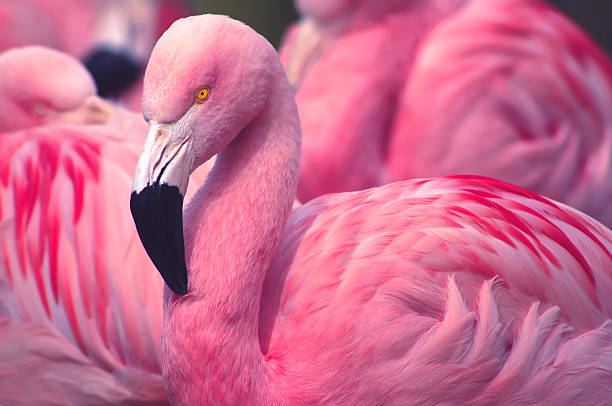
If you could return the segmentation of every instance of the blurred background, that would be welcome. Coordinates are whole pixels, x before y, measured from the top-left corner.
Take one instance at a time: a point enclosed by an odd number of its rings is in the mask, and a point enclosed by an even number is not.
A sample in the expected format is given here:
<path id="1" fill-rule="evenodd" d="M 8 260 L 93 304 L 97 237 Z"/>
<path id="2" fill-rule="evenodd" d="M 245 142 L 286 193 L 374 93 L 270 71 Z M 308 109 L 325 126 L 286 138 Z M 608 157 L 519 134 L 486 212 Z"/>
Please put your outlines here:
<path id="1" fill-rule="evenodd" d="M 142 93 L 142 73 L 157 38 L 178 18 L 192 14 L 211 13 L 228 15 L 244 22 L 263 35 L 277 48 L 281 45 L 282 38 L 288 26 L 299 18 L 292 0 L 63 0 L 0 0 L 0 25 L 3 29 L 3 35 L 0 39 L 0 51 L 13 47 L 34 44 L 38 44 L 58 49 L 79 58 L 91 73 L 101 96 L 113 99 L 132 110 L 140 110 L 140 97 Z M 612 0 L 549 0 L 581 25 L 608 53 L 612 54 Z"/>
<path id="2" fill-rule="evenodd" d="M 580 24 L 598 41 L 605 47 L 609 54 L 612 53 L 612 0 L 551 0 L 550 2 L 562 10 Z"/>
<path id="3" fill-rule="evenodd" d="M 198 13 L 204 13 L 225 14 L 248 24 L 261 34 L 265 36 L 274 46 L 278 48 L 280 41 L 285 30 L 290 23 L 298 19 L 298 15 L 296 11 L 292 0 L 261 0 L 257 1 L 249 0 L 187 0 L 192 8 Z"/>
<path id="4" fill-rule="evenodd" d="M 207 13 L 225 14 L 245 22 L 265 36 L 277 47 L 284 31 L 289 24 L 297 19 L 298 15 L 293 6 L 293 2 L 289 0 L 188 0 L 191 7 L 198 13 Z M 548 1 L 561 9 L 579 23 L 597 40 L 607 49 L 608 53 L 612 53 L 612 0 L 550 0 Z"/>

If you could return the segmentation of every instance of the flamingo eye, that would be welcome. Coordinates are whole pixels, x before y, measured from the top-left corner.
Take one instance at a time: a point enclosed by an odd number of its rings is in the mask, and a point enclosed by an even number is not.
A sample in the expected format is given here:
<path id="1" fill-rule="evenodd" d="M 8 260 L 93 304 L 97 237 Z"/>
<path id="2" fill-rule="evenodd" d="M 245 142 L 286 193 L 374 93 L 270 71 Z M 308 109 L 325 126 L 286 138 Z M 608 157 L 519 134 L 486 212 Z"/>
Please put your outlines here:
<path id="1" fill-rule="evenodd" d="M 208 99 L 210 92 L 211 91 L 207 88 L 202 88 L 198 90 L 196 94 L 196 98 L 198 102 L 203 102 Z"/>
<path id="2" fill-rule="evenodd" d="M 44 103 L 40 102 L 38 102 L 33 105 L 32 109 L 34 113 L 40 116 L 44 116 L 48 111 L 49 109 Z"/>

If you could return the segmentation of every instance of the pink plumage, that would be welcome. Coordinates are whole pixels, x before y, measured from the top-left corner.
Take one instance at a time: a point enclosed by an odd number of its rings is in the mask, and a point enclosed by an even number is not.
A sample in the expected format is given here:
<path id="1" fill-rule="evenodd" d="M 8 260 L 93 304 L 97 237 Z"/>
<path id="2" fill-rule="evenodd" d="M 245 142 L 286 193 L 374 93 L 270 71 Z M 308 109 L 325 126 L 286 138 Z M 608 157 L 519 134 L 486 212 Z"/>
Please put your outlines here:
<path id="1" fill-rule="evenodd" d="M 166 404 L 166 394 L 159 372 L 159 339 L 161 320 L 161 286 L 138 240 L 127 209 L 132 174 L 144 139 L 142 118 L 95 98 L 95 87 L 88 73 L 77 61 L 66 55 L 40 47 L 27 47 L 5 52 L 0 57 L 0 64 L 3 68 L 1 102 L 3 107 L 0 164 L 0 403 L 14 405 L 103 405 Z"/>
<path id="2" fill-rule="evenodd" d="M 152 278 L 149 262 L 139 244 L 125 205 L 129 197 L 130 179 L 140 148 L 138 144 L 115 137 L 105 128 L 54 125 L 2 134 L 0 176 L 1 211 L 0 218 L 3 228 L 0 234 L 0 283 L 2 287 L 1 307 L 5 320 L 1 325 L 2 357 L 0 362 L 0 400 L 13 404 L 87 404 L 88 392 L 96 393 L 95 404 L 162 404 L 165 398 L 165 391 L 159 375 L 160 284 L 158 278 Z M 27 342 L 27 346 L 14 355 L 19 340 Z M 46 382 L 39 390 L 35 382 Z"/>
<path id="3" fill-rule="evenodd" d="M 393 179 L 438 176 L 456 173 L 477 173 L 510 182 L 576 207 L 607 225 L 612 225 L 612 212 L 609 205 L 612 197 L 612 63 L 580 29 L 553 9 L 538 2 L 518 0 L 505 0 L 498 4 L 471 4 L 433 32 L 420 52 L 400 100 L 398 118 L 395 123 L 390 142 L 388 168 Z"/>
<path id="4" fill-rule="evenodd" d="M 395 180 L 463 173 L 492 176 L 564 202 L 586 212 L 608 225 L 612 224 L 608 201 L 612 198 L 610 152 L 612 125 L 612 63 L 581 30 L 553 9 L 537 1 L 514 0 L 428 1 L 395 2 L 367 1 L 351 9 L 348 1 L 336 1 L 338 12 L 322 17 L 323 2 L 304 0 L 299 2 L 306 15 L 298 27 L 291 30 L 281 55 L 289 76 L 297 87 L 296 97 L 303 129 L 302 169 L 298 196 L 303 202 L 323 193 L 362 189 Z M 379 10 L 373 17 L 366 10 Z"/>
<path id="5" fill-rule="evenodd" d="M 145 148 L 135 175 L 131 207 L 142 240 L 166 281 L 162 335 L 162 368 L 172 404 L 345 405 L 607 405 L 612 395 L 612 231 L 577 210 L 506 183 L 484 177 L 462 176 L 398 182 L 365 191 L 322 196 L 291 212 L 298 181 L 300 128 L 293 92 L 271 45 L 247 27 L 225 17 L 205 15 L 178 21 L 159 39 L 145 73 L 144 112 L 150 125 Z M 190 171 L 216 153 L 220 153 L 206 183 L 197 192 L 183 213 L 174 211 Z M 210 94 L 204 101 L 196 97 L 204 87 Z"/>

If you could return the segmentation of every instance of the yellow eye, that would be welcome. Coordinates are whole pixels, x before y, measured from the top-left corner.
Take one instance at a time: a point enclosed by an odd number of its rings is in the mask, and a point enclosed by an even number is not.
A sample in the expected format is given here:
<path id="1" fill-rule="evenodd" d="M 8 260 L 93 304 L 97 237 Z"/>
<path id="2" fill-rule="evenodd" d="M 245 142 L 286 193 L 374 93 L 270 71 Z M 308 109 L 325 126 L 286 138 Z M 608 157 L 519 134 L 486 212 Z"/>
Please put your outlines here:
<path id="1" fill-rule="evenodd" d="M 196 99 L 200 102 L 201 102 L 205 101 L 208 97 L 210 92 L 208 88 L 201 88 L 196 94 Z"/>

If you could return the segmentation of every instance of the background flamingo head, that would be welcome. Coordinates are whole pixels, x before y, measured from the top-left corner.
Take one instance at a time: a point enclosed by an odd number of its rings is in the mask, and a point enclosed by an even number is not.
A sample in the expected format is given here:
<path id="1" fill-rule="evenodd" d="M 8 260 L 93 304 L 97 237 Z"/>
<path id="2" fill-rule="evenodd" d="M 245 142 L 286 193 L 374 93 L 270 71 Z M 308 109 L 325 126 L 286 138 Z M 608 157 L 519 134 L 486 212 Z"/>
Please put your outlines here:
<path id="1" fill-rule="evenodd" d="M 182 229 L 182 204 L 190 174 L 197 167 L 225 148 L 242 130 L 249 126 L 264 108 L 274 86 L 274 76 L 282 72 L 282 67 L 274 49 L 264 38 L 242 23 L 223 16 L 201 15 L 178 20 L 164 34 L 155 46 L 145 72 L 143 96 L 143 112 L 149 128 L 144 150 L 136 170 L 131 201 L 131 210 L 142 242 L 152 260 L 170 288 L 177 293 L 187 293 L 187 284 Z"/>
<path id="2" fill-rule="evenodd" d="M 54 122 L 87 123 L 104 123 L 110 114 L 110 107 L 95 96 L 96 88 L 91 76 L 78 60 L 58 51 L 38 46 L 29 46 L 8 50 L 0 55 L 0 125 L 0 131 L 11 131 Z"/>

